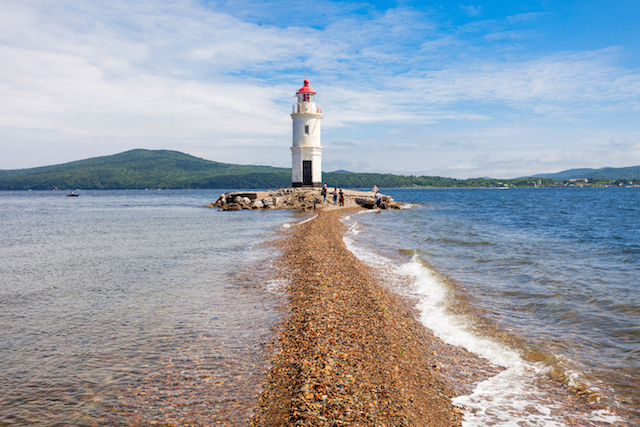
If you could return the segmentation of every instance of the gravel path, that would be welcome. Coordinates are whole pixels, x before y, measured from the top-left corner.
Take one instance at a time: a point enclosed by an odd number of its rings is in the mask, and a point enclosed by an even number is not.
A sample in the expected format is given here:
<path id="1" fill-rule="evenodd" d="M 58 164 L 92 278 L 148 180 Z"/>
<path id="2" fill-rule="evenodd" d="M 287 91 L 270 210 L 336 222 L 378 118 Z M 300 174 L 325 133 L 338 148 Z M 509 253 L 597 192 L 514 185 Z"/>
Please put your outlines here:
<path id="1" fill-rule="evenodd" d="M 250 426 L 376 426 L 460 426 L 463 419 L 460 409 L 452 405 L 450 398 L 471 393 L 478 383 L 499 373 L 502 369 L 461 348 L 446 344 L 419 322 L 414 301 L 395 295 L 371 270 L 348 250 L 343 241 L 345 227 L 339 219 L 348 212 L 359 208 L 343 208 L 335 210 L 320 210 L 317 218 L 292 228 L 286 238 L 276 241 L 283 254 L 275 261 L 286 283 L 289 300 L 288 314 L 281 327 L 277 345 L 279 352 L 273 356 Z M 598 426 L 611 424 L 592 420 L 588 414 L 606 407 L 588 400 L 545 377 L 540 377 L 540 385 L 548 394 L 546 398 L 555 415 L 568 426 Z M 620 419 L 612 425 L 623 426 L 631 425 Z M 497 419 L 487 418 L 487 425 L 493 424 L 501 415 L 497 413 Z"/>
<path id="2" fill-rule="evenodd" d="M 366 266 L 347 250 L 342 240 L 344 228 L 339 219 L 346 211 L 321 211 L 317 219 L 293 228 L 289 237 L 278 242 L 283 250 L 280 267 L 288 282 L 289 314 L 282 327 L 278 353 L 274 357 L 255 410 L 256 416 L 250 421 L 253 426 L 460 426 L 461 416 L 459 410 L 450 403 L 451 397 L 458 394 L 448 383 L 441 373 L 438 352 L 443 347 L 416 319 L 410 304 L 382 287 Z"/>

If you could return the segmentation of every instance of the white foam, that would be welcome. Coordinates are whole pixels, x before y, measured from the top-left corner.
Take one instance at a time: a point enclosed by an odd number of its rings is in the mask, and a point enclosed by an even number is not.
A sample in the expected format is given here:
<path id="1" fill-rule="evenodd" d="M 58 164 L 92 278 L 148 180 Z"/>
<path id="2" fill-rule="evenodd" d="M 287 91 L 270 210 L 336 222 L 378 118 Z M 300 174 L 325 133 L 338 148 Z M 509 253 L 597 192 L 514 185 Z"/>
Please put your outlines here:
<path id="1" fill-rule="evenodd" d="M 270 279 L 265 283 L 265 287 L 267 291 L 272 293 L 281 294 L 284 290 L 285 289 L 288 282 L 286 280 L 282 279 Z"/>
<path id="2" fill-rule="evenodd" d="M 421 322 L 442 340 L 452 345 L 459 346 L 492 362 L 507 369 L 499 374 L 479 384 L 471 395 L 458 397 L 452 402 L 462 408 L 465 416 L 464 426 L 482 426 L 491 424 L 502 426 L 533 425 L 558 426 L 563 425 L 558 416 L 552 414 L 554 407 L 553 402 L 542 403 L 538 397 L 540 393 L 533 380 L 545 369 L 540 365 L 524 362 L 518 352 L 498 342 L 476 335 L 470 327 L 472 323 L 463 316 L 450 313 L 447 309 L 449 299 L 453 297 L 444 282 L 415 256 L 410 262 L 400 265 L 394 273 L 400 276 L 410 277 L 415 285 L 411 293 L 419 299 L 418 307 Z M 364 262 L 376 268 L 385 268 L 392 261 L 355 243 L 356 224 L 351 224 L 349 234 L 343 238 L 348 249 Z"/>
<path id="3" fill-rule="evenodd" d="M 377 209 L 363 210 L 359 211 L 358 210 L 357 215 L 361 215 L 373 213 L 379 213 L 380 211 L 376 208 Z"/>
<path id="4" fill-rule="evenodd" d="M 461 423 L 465 427 L 470 427 L 491 425 L 498 426 L 565 426 L 558 412 L 559 406 L 553 402 L 549 401 L 545 402 L 540 399 L 540 394 L 534 382 L 537 374 L 521 366 L 508 369 L 489 379 L 479 383 L 471 395 L 463 396 L 452 399 L 453 403 L 464 408 L 465 420 Z"/>
<path id="5" fill-rule="evenodd" d="M 353 236 L 356 236 L 361 232 L 360 225 L 357 221 L 350 226 L 348 230 L 349 234 Z"/>
<path id="6" fill-rule="evenodd" d="M 348 250 L 354 254 L 357 258 L 366 263 L 374 266 L 378 268 L 388 267 L 392 262 L 391 260 L 365 248 L 356 244 L 354 237 L 361 233 L 360 223 L 354 221 L 349 227 L 347 233 L 343 236 L 343 240 Z"/>
<path id="7" fill-rule="evenodd" d="M 599 410 L 595 411 L 592 411 L 589 417 L 585 418 L 592 421 L 597 421 L 612 424 L 616 422 L 622 421 L 622 418 L 614 414 L 607 410 Z"/>
<path id="8" fill-rule="evenodd" d="M 463 408 L 465 419 L 463 426 L 467 427 L 493 425 L 498 426 L 563 426 L 563 415 L 556 402 L 549 400 L 536 383 L 536 379 L 547 370 L 542 364 L 525 361 L 517 351 L 499 342 L 480 336 L 473 331 L 471 321 L 463 315 L 454 314 L 448 311 L 449 299 L 453 297 L 445 283 L 431 270 L 423 264 L 414 256 L 412 260 L 398 268 L 398 274 L 413 276 L 415 285 L 415 294 L 420 297 L 417 306 L 421 315 L 419 319 L 441 339 L 449 344 L 461 347 L 506 369 L 497 375 L 479 383 L 471 394 L 453 399 L 453 403 Z"/>
<path id="9" fill-rule="evenodd" d="M 453 403 L 461 407 L 465 417 L 462 426 L 469 427 L 492 425 L 499 426 L 564 426 L 567 408 L 563 408 L 538 386 L 538 378 L 546 372 L 547 368 L 541 363 L 534 363 L 524 360 L 517 351 L 500 342 L 478 335 L 473 329 L 472 321 L 463 315 L 453 313 L 447 309 L 454 296 L 444 281 L 414 255 L 411 261 L 396 268 L 392 275 L 408 277 L 414 285 L 411 292 L 419 301 L 416 308 L 420 311 L 420 321 L 441 339 L 449 344 L 461 347 L 506 369 L 500 373 L 478 384 L 471 394 L 453 399 Z M 392 261 L 357 243 L 356 238 L 361 231 L 360 224 L 354 220 L 343 239 L 348 249 L 359 259 L 377 269 L 389 270 Z M 604 410 L 588 414 L 573 413 L 571 417 L 605 423 L 613 423 L 622 419 Z"/>
<path id="10" fill-rule="evenodd" d="M 462 316 L 452 314 L 447 311 L 448 301 L 451 297 L 446 286 L 432 271 L 417 260 L 417 255 L 411 261 L 399 267 L 397 274 L 414 277 L 415 293 L 419 298 L 418 308 L 421 314 L 420 320 L 440 338 L 447 343 L 464 348 L 487 359 L 498 366 L 511 367 L 521 366 L 524 362 L 517 352 L 495 341 L 475 335 L 469 328 L 470 322 Z"/>
<path id="11" fill-rule="evenodd" d="M 299 225 L 309 222 L 314 219 L 318 217 L 318 214 L 315 215 L 305 220 L 297 223 L 294 225 Z"/>
<path id="12" fill-rule="evenodd" d="M 314 216 L 302 221 L 295 223 L 286 223 L 282 224 L 282 227 L 285 228 L 289 228 L 293 226 L 297 226 L 305 223 L 317 218 L 318 214 L 314 215 Z"/>
<path id="13" fill-rule="evenodd" d="M 606 410 L 593 411 L 589 413 L 568 413 L 572 409 L 561 406 L 549 398 L 543 398 L 535 383 L 538 373 L 518 368 L 510 368 L 491 378 L 478 384 L 471 395 L 457 397 L 452 399 L 452 403 L 464 408 L 464 416 L 463 427 L 504 426 L 565 426 L 564 419 L 573 418 L 587 421 L 611 424 L 622 421 L 622 418 Z"/>

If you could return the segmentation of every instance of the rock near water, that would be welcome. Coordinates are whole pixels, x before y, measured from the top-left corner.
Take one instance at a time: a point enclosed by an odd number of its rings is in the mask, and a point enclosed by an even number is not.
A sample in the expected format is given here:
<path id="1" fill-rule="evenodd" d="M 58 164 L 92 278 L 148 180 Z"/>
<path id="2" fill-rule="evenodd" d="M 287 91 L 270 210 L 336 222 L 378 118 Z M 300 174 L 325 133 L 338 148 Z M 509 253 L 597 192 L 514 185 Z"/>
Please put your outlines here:
<path id="1" fill-rule="evenodd" d="M 215 203 L 212 203 L 206 207 L 225 210 L 260 209 L 283 209 L 303 211 L 311 211 L 319 208 L 326 209 L 355 207 L 359 206 L 370 209 L 376 208 L 375 201 L 375 194 L 371 192 L 350 190 L 343 190 L 344 202 L 341 206 L 339 202 L 334 203 L 333 189 L 329 189 L 327 197 L 322 197 L 320 189 L 314 188 L 288 188 L 275 191 L 249 192 L 231 192 L 222 194 Z M 383 195 L 380 209 L 400 209 L 403 205 L 394 201 L 390 196 Z M 335 189 L 337 194 L 341 190 Z"/>

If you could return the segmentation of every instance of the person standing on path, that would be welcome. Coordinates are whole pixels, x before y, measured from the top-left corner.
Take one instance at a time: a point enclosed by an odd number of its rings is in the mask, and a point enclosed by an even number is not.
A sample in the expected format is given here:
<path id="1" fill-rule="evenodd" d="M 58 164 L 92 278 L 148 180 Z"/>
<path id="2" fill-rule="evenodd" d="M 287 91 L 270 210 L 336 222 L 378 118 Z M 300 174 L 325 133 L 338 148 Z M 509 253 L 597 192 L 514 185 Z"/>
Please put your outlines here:
<path id="1" fill-rule="evenodd" d="M 339 204 L 340 206 L 344 206 L 344 194 L 342 188 L 339 193 Z"/>
<path id="2" fill-rule="evenodd" d="M 337 203 L 338 199 L 338 195 L 337 188 L 334 188 L 333 194 L 334 204 L 335 206 Z"/>
<path id="3" fill-rule="evenodd" d="M 323 203 L 326 203 L 327 193 L 327 186 L 328 185 L 324 184 L 321 191 L 321 194 L 323 197 L 324 198 Z"/>
<path id="4" fill-rule="evenodd" d="M 375 202 L 378 209 L 380 209 L 381 205 L 382 198 L 378 190 L 376 190 L 375 197 Z"/>

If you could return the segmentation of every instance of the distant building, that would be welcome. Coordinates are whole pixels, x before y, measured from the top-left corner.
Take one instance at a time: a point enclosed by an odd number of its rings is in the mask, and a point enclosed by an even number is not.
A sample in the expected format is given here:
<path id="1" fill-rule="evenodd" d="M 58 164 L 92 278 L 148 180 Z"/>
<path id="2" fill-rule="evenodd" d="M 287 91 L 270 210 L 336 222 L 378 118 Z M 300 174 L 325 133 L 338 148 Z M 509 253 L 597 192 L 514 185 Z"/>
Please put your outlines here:
<path id="1" fill-rule="evenodd" d="M 321 157 L 322 153 L 321 138 L 321 120 L 323 116 L 320 109 L 316 104 L 315 99 L 316 92 L 309 85 L 309 81 L 305 79 L 304 85 L 297 93 L 297 103 L 293 107 L 293 111 L 291 115 L 293 121 L 292 142 L 292 187 L 320 187 L 322 183 L 322 170 Z"/>

